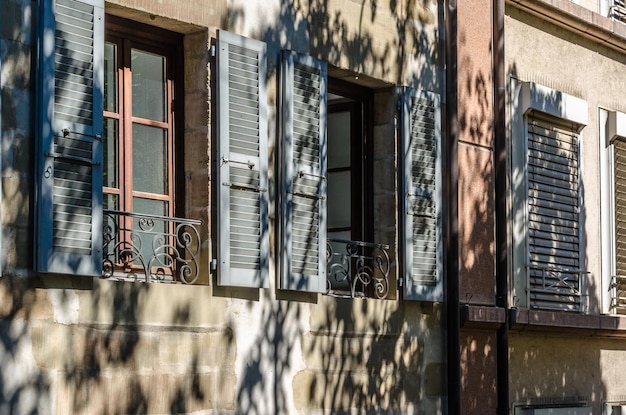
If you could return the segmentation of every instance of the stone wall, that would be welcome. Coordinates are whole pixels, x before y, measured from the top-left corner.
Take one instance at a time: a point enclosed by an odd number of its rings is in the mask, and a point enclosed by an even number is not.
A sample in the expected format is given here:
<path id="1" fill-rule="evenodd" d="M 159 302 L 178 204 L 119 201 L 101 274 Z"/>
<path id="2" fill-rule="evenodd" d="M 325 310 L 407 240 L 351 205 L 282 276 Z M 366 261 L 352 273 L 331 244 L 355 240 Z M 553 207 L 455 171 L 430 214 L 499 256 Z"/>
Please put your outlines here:
<path id="1" fill-rule="evenodd" d="M 3 2 L 0 29 L 2 194 L 1 198 L 0 361 L 0 412 L 25 413 L 179 413 L 201 411 L 208 413 L 318 413 L 335 412 L 442 413 L 445 406 L 444 334 L 441 305 L 410 303 L 399 300 L 339 299 L 320 295 L 282 292 L 275 287 L 275 265 L 271 263 L 271 289 L 258 290 L 218 288 L 207 268 L 202 272 L 203 285 L 148 284 L 120 282 L 71 276 L 36 275 L 33 271 L 33 175 L 34 145 L 37 1 L 9 0 Z M 437 43 L 441 10 L 435 2 L 378 2 L 377 7 L 351 0 L 322 2 L 178 1 L 114 0 L 106 3 L 106 12 L 183 33 L 185 64 L 185 176 L 190 217 L 205 218 L 204 238 L 209 241 L 211 210 L 211 71 L 209 47 L 219 27 L 266 41 L 272 54 L 268 84 L 270 143 L 275 146 L 276 84 L 277 50 L 287 47 L 325 59 L 344 74 L 377 91 L 374 127 L 376 150 L 376 208 L 381 212 L 391 209 L 397 188 L 393 163 L 396 152 L 392 139 L 395 126 L 393 85 L 410 85 L 441 92 L 443 88 L 441 50 Z M 376 226 L 377 232 L 396 245 L 397 217 L 389 213 Z M 203 262 L 208 266 L 211 247 L 208 241 Z"/>

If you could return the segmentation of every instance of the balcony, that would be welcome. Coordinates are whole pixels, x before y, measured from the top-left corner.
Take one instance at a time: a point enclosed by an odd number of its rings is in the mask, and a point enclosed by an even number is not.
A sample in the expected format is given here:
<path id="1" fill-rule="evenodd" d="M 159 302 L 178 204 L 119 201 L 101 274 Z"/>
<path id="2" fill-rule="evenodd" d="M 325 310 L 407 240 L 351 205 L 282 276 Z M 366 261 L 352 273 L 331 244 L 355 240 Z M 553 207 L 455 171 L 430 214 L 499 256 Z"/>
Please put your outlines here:
<path id="1" fill-rule="evenodd" d="M 327 244 L 327 294 L 334 296 L 357 298 L 371 297 L 381 299 L 387 298 L 389 291 L 389 274 L 390 270 L 389 245 L 337 239 L 328 239 Z"/>
<path id="2" fill-rule="evenodd" d="M 195 283 L 199 275 L 199 257 L 201 242 L 199 228 L 203 221 L 162 216 L 125 212 L 104 209 L 103 250 L 103 278 L 151 282 L 166 282 L 190 284 Z"/>

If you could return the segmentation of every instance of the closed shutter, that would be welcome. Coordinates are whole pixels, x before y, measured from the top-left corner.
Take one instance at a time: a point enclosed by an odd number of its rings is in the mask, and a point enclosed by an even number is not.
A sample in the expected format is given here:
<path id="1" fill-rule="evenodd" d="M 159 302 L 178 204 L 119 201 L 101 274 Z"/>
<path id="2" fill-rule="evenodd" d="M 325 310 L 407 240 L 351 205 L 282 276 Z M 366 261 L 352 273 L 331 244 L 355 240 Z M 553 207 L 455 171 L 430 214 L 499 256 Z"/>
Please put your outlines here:
<path id="1" fill-rule="evenodd" d="M 615 230 L 615 271 L 617 276 L 626 277 L 626 141 L 619 139 L 614 141 L 614 192 Z"/>
<path id="2" fill-rule="evenodd" d="M 404 94 L 402 112 L 403 186 L 402 200 L 404 224 L 404 298 L 410 300 L 443 301 L 441 226 L 441 131 L 439 95 L 432 93 L 415 91 L 407 89 Z"/>
<path id="3" fill-rule="evenodd" d="M 578 135 L 573 129 L 534 117 L 529 117 L 528 126 L 528 150 L 527 169 L 528 191 L 528 252 L 529 258 L 528 281 L 530 293 L 530 304 L 533 308 L 581 311 L 580 292 L 581 288 L 580 267 L 579 200 L 579 142 Z"/>
<path id="4" fill-rule="evenodd" d="M 281 194 L 282 234 L 280 238 L 281 256 L 281 288 L 285 289 L 318 292 L 324 292 L 326 288 L 326 94 L 327 71 L 325 63 L 311 57 L 299 55 L 288 51 L 283 51 L 281 73 L 281 150 L 282 154 L 281 173 L 282 190 Z"/>
<path id="5" fill-rule="evenodd" d="M 101 138 L 103 123 L 102 92 L 103 88 L 104 0 L 45 0 L 41 3 L 40 59 L 38 92 L 39 134 L 36 178 L 37 182 L 36 202 L 37 206 L 37 254 L 36 269 L 41 272 L 100 275 L 102 264 L 102 151 Z"/>
<path id="6" fill-rule="evenodd" d="M 266 77 L 266 45 L 262 42 L 245 38 L 219 30 L 218 35 L 217 76 L 217 98 L 214 102 L 218 106 L 219 166 L 218 189 L 219 197 L 219 219 L 217 223 L 219 237 L 218 280 L 219 285 L 251 287 L 268 287 L 269 244 L 268 235 L 268 185 L 267 132 L 266 109 L 267 101 L 265 89 Z"/>

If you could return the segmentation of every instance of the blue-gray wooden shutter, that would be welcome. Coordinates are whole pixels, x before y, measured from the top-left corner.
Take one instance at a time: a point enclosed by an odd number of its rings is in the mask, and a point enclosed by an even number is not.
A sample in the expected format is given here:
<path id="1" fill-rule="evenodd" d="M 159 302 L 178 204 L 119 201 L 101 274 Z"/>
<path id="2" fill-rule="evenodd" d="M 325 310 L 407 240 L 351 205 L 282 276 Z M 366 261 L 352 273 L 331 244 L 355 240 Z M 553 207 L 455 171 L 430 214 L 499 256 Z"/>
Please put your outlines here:
<path id="1" fill-rule="evenodd" d="M 580 209 L 579 178 L 579 144 L 578 133 L 571 128 L 561 128 L 556 124 L 531 115 L 528 119 L 527 159 L 528 213 L 528 283 L 530 298 L 530 306 L 534 308 L 581 311 L 581 284 L 579 215 Z"/>
<path id="2" fill-rule="evenodd" d="M 216 225 L 218 229 L 218 281 L 219 285 L 250 287 L 268 287 L 269 246 L 268 225 L 268 180 L 266 71 L 267 61 L 265 43 L 219 30 L 217 37 L 217 104 L 219 147 L 218 172 L 219 219 Z"/>
<path id="3" fill-rule="evenodd" d="M 402 209 L 404 242 L 403 246 L 404 256 L 404 298 L 408 300 L 435 301 L 443 301 L 441 209 L 442 202 L 441 189 L 441 128 L 439 95 L 433 93 L 406 88 L 402 98 L 401 147 L 403 152 Z"/>
<path id="4" fill-rule="evenodd" d="M 102 160 L 103 97 L 104 0 L 42 0 L 40 10 L 38 104 L 38 128 L 36 185 L 36 269 L 42 272 L 100 276 L 102 264 Z"/>
<path id="5" fill-rule="evenodd" d="M 327 68 L 326 63 L 317 59 L 283 50 L 280 78 L 281 98 L 280 102 L 281 126 L 281 168 L 280 181 L 282 185 L 281 198 L 281 233 L 279 237 L 281 269 L 281 289 L 317 292 L 326 292 L 326 133 Z"/>

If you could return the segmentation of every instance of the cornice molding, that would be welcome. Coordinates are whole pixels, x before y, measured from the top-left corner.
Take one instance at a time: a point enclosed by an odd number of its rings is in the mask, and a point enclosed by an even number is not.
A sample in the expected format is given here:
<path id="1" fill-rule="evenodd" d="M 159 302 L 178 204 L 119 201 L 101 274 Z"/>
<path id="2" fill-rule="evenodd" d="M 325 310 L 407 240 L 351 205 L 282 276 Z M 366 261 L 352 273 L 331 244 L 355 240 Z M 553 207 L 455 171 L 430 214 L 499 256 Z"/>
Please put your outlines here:
<path id="1" fill-rule="evenodd" d="M 620 52 L 626 52 L 626 24 L 610 19 L 588 9 L 578 5 L 569 0 L 507 0 L 506 4 L 524 11 L 553 23 L 574 33 L 585 37 Z"/>

